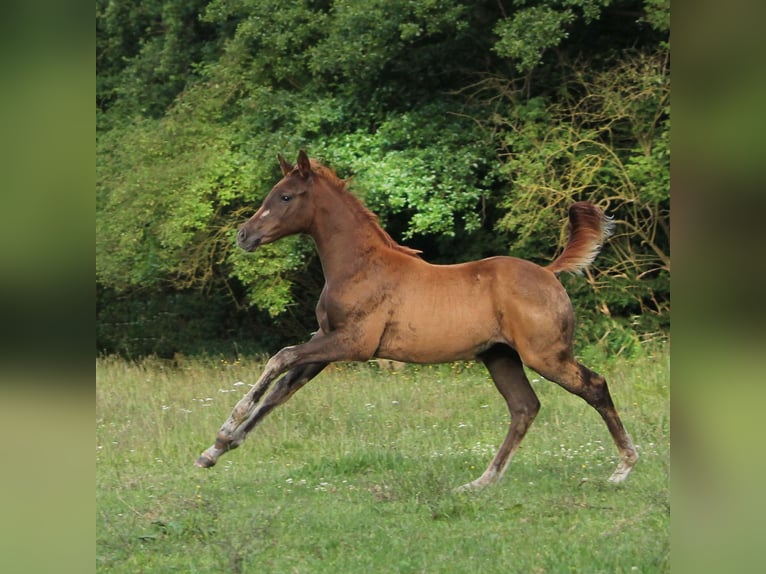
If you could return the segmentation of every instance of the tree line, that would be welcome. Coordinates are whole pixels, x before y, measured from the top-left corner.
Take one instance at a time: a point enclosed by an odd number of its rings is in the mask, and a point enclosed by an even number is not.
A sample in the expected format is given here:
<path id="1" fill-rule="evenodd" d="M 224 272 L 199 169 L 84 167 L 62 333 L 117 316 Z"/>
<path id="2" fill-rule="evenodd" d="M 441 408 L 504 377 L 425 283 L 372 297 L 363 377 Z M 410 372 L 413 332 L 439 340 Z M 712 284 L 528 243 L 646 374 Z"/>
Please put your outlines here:
<path id="1" fill-rule="evenodd" d="M 282 344 L 305 339 L 316 327 L 312 311 L 323 281 L 310 239 L 291 237 L 247 255 L 234 246 L 234 232 L 280 177 L 276 153 L 292 157 L 301 147 L 343 176 L 396 240 L 420 250 L 430 262 L 449 263 L 506 253 L 546 264 L 564 244 L 567 205 L 583 198 L 597 203 L 616 219 L 616 232 L 585 277 L 563 277 L 579 315 L 579 340 L 600 345 L 610 353 L 631 352 L 646 339 L 666 333 L 670 322 L 669 175 L 670 91 L 669 0 L 300 0 L 97 0 L 96 171 L 97 350 L 135 356 L 144 354 L 268 352 Z"/>

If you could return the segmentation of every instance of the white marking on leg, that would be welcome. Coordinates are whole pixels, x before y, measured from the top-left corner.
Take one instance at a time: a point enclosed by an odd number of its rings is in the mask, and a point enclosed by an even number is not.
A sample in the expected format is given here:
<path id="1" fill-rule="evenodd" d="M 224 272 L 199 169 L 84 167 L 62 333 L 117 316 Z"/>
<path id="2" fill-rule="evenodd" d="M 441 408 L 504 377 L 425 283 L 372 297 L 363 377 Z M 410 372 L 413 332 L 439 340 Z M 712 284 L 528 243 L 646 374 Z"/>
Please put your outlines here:
<path id="1" fill-rule="evenodd" d="M 609 479 L 609 482 L 614 483 L 619 483 L 625 480 L 632 470 L 639 457 L 632 440 L 629 435 L 626 435 L 627 441 L 627 446 L 621 451 L 622 459 Z"/>

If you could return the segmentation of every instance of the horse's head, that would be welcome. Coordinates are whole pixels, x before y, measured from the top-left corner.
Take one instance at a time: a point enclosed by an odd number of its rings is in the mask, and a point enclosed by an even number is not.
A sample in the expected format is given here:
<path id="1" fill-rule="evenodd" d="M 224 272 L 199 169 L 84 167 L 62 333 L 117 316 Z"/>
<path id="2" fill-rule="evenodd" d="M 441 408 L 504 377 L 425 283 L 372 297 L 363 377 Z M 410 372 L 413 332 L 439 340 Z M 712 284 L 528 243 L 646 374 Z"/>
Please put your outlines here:
<path id="1" fill-rule="evenodd" d="M 256 213 L 246 222 L 240 226 L 237 235 L 237 245 L 247 251 L 253 251 L 260 245 L 269 243 L 289 235 L 307 231 L 313 219 L 314 209 L 308 189 L 312 186 L 312 167 L 304 150 L 299 151 L 296 167 L 290 164 L 280 155 L 278 156 L 281 169 L 284 177 L 269 193 Z"/>

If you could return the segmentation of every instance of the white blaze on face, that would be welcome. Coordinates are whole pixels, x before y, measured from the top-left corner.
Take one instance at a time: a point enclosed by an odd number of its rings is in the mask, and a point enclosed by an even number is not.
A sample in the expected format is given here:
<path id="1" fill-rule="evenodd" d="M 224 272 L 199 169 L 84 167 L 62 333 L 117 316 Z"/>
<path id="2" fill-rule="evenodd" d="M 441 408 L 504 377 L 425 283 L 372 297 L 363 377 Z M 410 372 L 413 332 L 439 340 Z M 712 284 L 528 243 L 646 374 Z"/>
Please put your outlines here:
<path id="1" fill-rule="evenodd" d="M 264 219 L 265 218 L 270 214 L 270 210 L 266 209 L 260 216 L 260 219 Z"/>

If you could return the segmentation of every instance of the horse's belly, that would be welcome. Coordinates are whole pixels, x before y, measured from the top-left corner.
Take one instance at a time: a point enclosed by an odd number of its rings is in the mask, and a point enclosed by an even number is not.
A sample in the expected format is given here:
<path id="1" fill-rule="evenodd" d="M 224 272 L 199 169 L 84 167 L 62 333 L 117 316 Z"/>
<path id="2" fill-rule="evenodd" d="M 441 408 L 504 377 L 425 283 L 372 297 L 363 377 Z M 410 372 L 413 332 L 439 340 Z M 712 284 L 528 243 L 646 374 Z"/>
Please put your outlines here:
<path id="1" fill-rule="evenodd" d="M 389 359 L 407 363 L 434 364 L 465 360 L 474 360 L 482 352 L 491 347 L 493 343 L 485 343 L 485 344 L 463 349 L 453 348 L 449 349 L 445 348 L 435 349 L 413 348 L 401 349 L 403 348 L 390 348 L 386 349 L 382 348 L 375 354 L 377 358 Z"/>
<path id="2" fill-rule="evenodd" d="M 391 359 L 404 362 L 423 363 L 440 363 L 458 360 L 471 360 L 497 342 L 497 329 L 493 320 L 473 321 L 471 325 L 463 321 L 456 321 L 442 315 L 440 320 L 439 313 L 435 312 L 426 320 L 410 320 L 392 321 L 386 329 L 376 352 L 377 357 Z"/>

